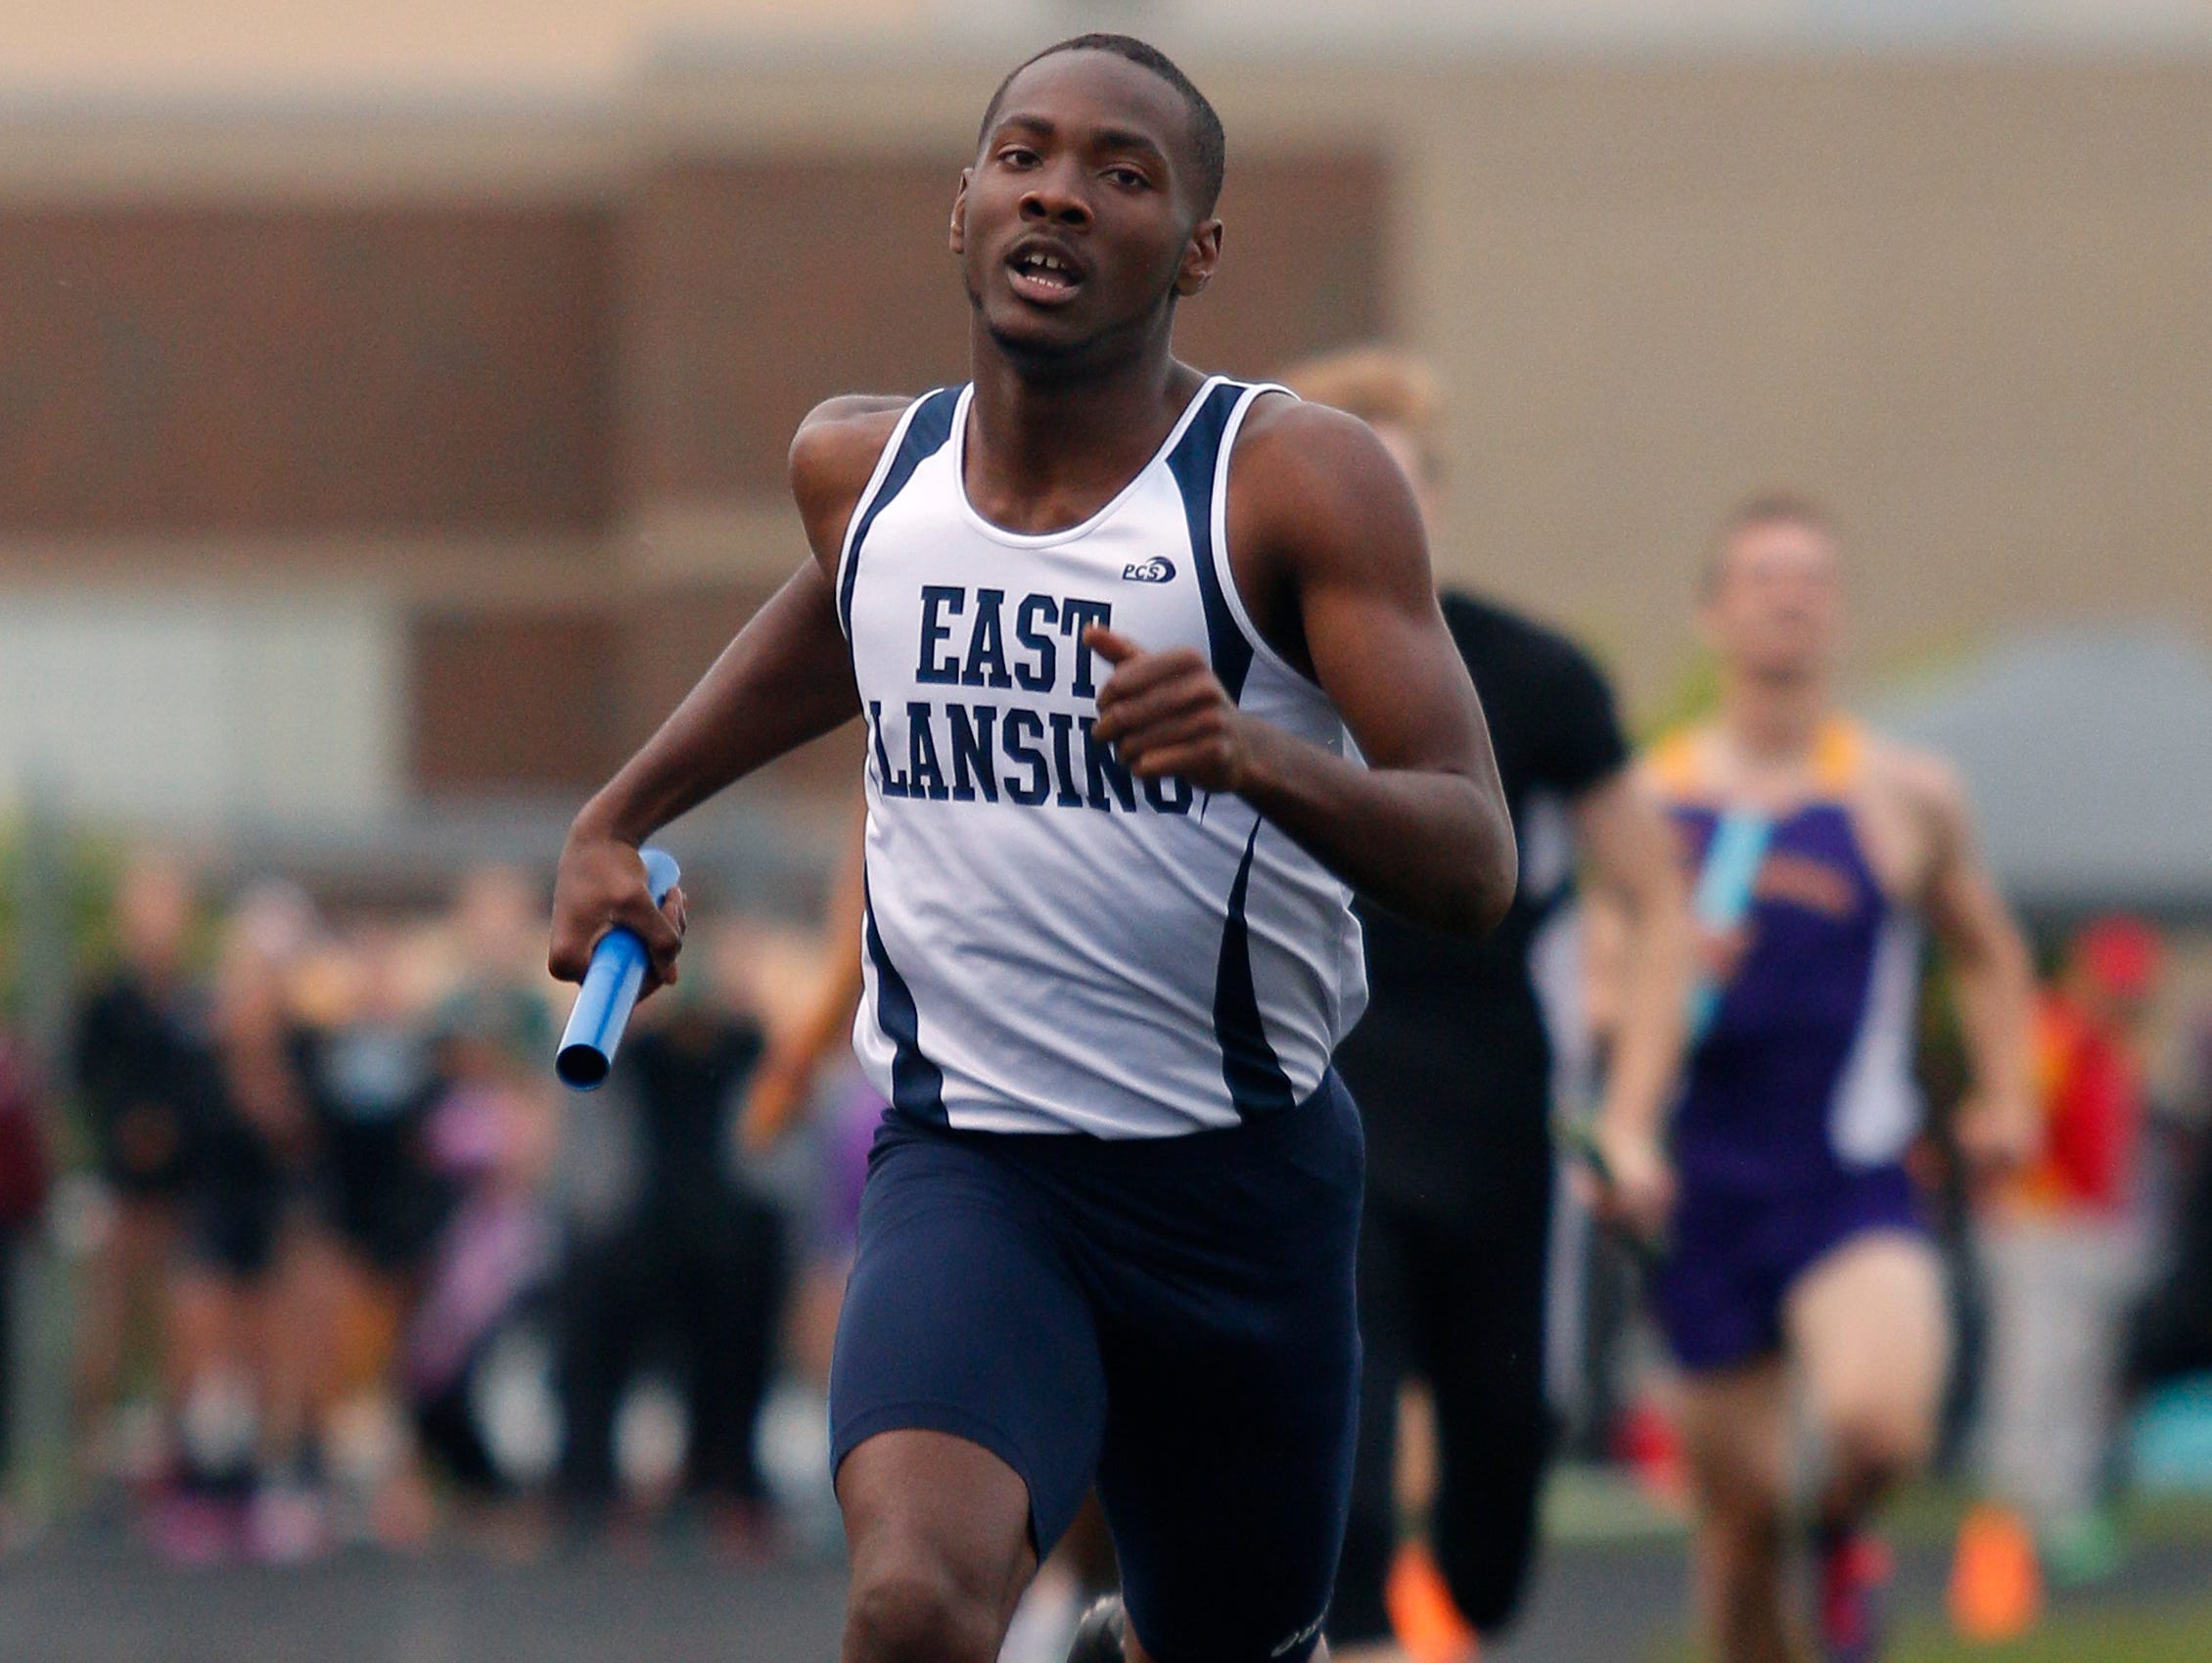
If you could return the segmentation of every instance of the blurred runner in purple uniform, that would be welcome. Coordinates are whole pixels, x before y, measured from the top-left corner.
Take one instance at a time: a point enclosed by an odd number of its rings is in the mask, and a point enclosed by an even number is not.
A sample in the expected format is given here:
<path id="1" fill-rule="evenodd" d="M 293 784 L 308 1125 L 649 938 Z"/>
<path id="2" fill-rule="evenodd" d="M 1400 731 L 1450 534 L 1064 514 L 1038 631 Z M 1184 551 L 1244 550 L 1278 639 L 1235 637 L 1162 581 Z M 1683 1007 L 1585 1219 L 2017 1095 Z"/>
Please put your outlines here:
<path id="1" fill-rule="evenodd" d="M 1700 620 L 1724 682 L 1718 718 L 1662 744 L 1642 771 L 1675 817 L 1697 890 L 1704 983 L 1693 1008 L 1693 1047 L 1672 1135 L 1681 1192 L 1670 1252 L 1653 1289 L 1660 1320 L 1687 1375 L 1683 1429 L 1697 1488 L 1697 1590 L 1716 1654 L 1729 1663 L 1777 1663 L 1805 1655 L 1783 1608 L 1790 1470 L 1789 1365 L 1827 1458 L 1814 1501 L 1821 1653 L 1841 1663 L 1876 1656 L 1885 1554 L 1864 1531 L 1875 1506 L 1929 1455 L 1950 1346 L 1938 1261 L 1923 1231 L 1903 1159 L 1920 1125 L 1912 1068 L 1922 927 L 1932 930 L 1950 959 L 1973 1076 L 1958 1128 L 1961 1149 L 1983 1169 L 2016 1163 L 2034 1136 L 2028 1039 L 2029 957 L 1977 850 L 1960 782 L 1944 762 L 1875 739 L 1837 714 L 1830 685 L 1842 619 L 1837 537 L 1824 512 L 1805 499 L 1780 494 L 1747 502 L 1724 525 L 1706 578 Z"/>

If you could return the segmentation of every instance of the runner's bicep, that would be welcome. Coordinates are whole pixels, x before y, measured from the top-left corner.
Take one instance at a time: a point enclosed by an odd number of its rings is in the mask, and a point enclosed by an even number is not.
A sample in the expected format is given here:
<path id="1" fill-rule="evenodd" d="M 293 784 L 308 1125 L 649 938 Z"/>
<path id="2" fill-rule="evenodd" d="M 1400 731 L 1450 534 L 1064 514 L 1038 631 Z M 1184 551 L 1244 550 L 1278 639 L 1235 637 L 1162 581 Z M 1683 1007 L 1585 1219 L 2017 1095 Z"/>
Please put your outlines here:
<path id="1" fill-rule="evenodd" d="M 1984 855 L 1962 785 L 1945 769 L 1924 781 L 1923 812 L 1930 842 L 1929 872 L 1922 905 L 1934 938 L 1954 964 L 1966 969 L 2005 965 L 2025 958 L 2026 950 L 1993 870 Z"/>
<path id="2" fill-rule="evenodd" d="M 1335 704 L 1367 761 L 1375 766 L 1431 769 L 1494 780 L 1495 766 L 1479 699 L 1437 601 L 1424 526 L 1410 485 L 1369 429 L 1337 413 L 1306 405 L 1286 412 L 1263 457 L 1255 527 L 1263 546 L 1272 545 L 1295 600 L 1294 620 L 1310 671 Z"/>
<path id="3" fill-rule="evenodd" d="M 1324 581 L 1307 585 L 1301 597 L 1301 616 L 1316 680 L 1333 702 L 1367 762 L 1373 766 L 1452 772 L 1478 778 L 1495 773 L 1488 731 L 1475 689 L 1433 597 L 1424 587 L 1412 596 L 1365 583 Z"/>

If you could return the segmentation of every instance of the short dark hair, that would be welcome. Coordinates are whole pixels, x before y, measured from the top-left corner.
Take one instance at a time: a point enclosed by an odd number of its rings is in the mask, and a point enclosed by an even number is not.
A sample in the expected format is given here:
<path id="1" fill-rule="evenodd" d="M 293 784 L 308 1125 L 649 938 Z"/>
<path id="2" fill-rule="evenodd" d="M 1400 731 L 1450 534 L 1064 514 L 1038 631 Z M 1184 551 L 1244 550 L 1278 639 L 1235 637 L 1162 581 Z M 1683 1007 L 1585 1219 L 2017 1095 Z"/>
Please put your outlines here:
<path id="1" fill-rule="evenodd" d="M 1701 587 L 1709 594 L 1719 583 L 1728 550 L 1738 535 L 1754 528 L 1774 525 L 1792 526 L 1810 531 L 1833 543 L 1839 534 L 1836 520 L 1823 503 L 1807 492 L 1791 488 L 1762 490 L 1739 501 L 1721 522 L 1709 545 Z"/>
<path id="2" fill-rule="evenodd" d="M 1157 74 L 1181 96 L 1188 110 L 1193 156 L 1198 167 L 1197 188 L 1200 217 L 1209 216 L 1217 206 L 1225 172 L 1225 132 L 1216 110 L 1183 70 L 1160 50 L 1134 36 L 1093 31 L 1064 40 L 1043 49 L 1015 67 L 998 85 L 987 107 L 977 137 L 978 150 L 988 138 L 1010 85 L 1021 72 L 1047 58 L 1071 52 L 1097 51 L 1116 56 Z"/>

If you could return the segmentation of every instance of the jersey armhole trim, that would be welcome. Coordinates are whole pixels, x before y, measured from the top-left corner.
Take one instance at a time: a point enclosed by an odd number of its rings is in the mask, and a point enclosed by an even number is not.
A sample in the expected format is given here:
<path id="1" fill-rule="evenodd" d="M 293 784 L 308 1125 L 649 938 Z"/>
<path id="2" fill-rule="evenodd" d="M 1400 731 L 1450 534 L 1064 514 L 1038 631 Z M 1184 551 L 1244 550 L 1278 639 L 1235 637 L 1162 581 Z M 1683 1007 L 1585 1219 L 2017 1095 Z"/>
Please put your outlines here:
<path id="1" fill-rule="evenodd" d="M 837 613 L 842 632 L 851 640 L 852 580 L 848 574 L 856 552 L 858 536 L 867 522 L 870 508 L 895 465 L 917 414 L 933 393 L 924 393 L 907 404 L 887 439 L 869 479 L 852 510 L 841 543 L 835 575 Z"/>
<path id="2" fill-rule="evenodd" d="M 1836 716 L 1826 721 L 1816 739 L 1813 755 L 1813 770 L 1816 786 L 1840 800 L 1848 796 L 1863 778 L 1867 749 L 1866 730 L 1854 719 L 1846 716 Z"/>
<path id="3" fill-rule="evenodd" d="M 1692 724 L 1668 731 L 1645 755 L 1645 762 L 1664 799 L 1672 806 L 1698 807 L 1705 801 L 1702 762 L 1704 727 Z"/>
<path id="4" fill-rule="evenodd" d="M 1288 663 L 1262 635 L 1251 619 L 1238 588 L 1230 556 L 1226 522 L 1229 473 L 1238 435 L 1251 408 L 1261 395 L 1280 394 L 1296 400 L 1300 395 L 1287 387 L 1272 382 L 1247 385 L 1225 421 L 1217 458 L 1211 504 L 1210 555 L 1226 609 L 1256 655 L 1300 685 L 1321 691 L 1317 678 Z"/>

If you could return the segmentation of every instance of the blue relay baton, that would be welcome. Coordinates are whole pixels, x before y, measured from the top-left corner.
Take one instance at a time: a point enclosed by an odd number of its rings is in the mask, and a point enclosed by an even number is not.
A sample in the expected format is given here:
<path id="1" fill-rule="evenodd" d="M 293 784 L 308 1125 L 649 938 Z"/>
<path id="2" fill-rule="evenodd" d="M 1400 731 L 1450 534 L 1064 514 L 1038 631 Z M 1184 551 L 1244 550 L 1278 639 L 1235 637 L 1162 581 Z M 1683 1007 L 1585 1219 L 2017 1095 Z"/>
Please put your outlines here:
<path id="1" fill-rule="evenodd" d="M 1698 922 L 1716 933 L 1725 933 L 1741 925 L 1751 910 L 1758 877 L 1775 831 L 1772 816 L 1752 809 L 1733 809 L 1720 816 L 1692 897 L 1692 910 Z M 1688 1019 L 1690 1043 L 1701 1040 L 1716 1017 L 1725 989 L 1711 976 L 1701 976 L 1691 990 Z"/>
<path id="2" fill-rule="evenodd" d="M 609 930 L 597 944 L 556 1054 L 555 1071 L 562 1083 L 578 1091 L 596 1088 L 606 1080 L 648 968 L 649 956 L 643 940 L 631 930 L 620 926 Z M 655 905 L 661 904 L 680 877 L 677 861 L 661 850 L 641 850 L 648 888 Z"/>

